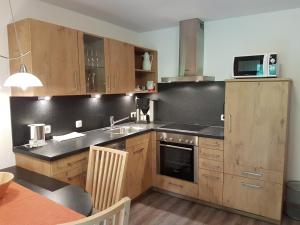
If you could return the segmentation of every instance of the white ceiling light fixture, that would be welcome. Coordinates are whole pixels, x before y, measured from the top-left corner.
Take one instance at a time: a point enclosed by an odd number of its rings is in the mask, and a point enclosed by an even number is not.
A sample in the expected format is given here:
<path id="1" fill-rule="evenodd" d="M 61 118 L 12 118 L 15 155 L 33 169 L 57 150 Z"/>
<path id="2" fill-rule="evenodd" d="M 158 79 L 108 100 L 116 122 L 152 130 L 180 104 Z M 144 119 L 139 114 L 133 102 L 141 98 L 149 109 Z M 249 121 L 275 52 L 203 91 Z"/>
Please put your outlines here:
<path id="1" fill-rule="evenodd" d="M 13 24 L 14 28 L 17 46 L 20 54 L 18 57 L 11 58 L 1 55 L 0 56 L 2 58 L 8 59 L 9 60 L 13 60 L 20 59 L 21 62 L 19 70 L 17 73 L 13 74 L 6 79 L 3 85 L 6 87 L 17 87 L 21 88 L 25 90 L 29 87 L 42 87 L 43 85 L 39 78 L 38 78 L 34 75 L 30 73 L 28 73 L 23 57 L 27 55 L 30 51 L 23 53 L 20 43 L 17 30 L 16 28 L 15 21 L 11 4 L 11 0 L 8 0 Z"/>

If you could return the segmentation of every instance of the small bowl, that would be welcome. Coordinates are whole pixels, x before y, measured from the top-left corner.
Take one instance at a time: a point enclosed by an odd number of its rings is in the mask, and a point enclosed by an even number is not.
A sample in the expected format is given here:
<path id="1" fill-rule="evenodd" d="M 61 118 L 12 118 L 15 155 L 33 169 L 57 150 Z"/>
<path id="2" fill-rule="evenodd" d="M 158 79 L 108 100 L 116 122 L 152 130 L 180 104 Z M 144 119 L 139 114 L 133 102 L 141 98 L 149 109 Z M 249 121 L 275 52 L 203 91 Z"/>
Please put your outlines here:
<path id="1" fill-rule="evenodd" d="M 13 180 L 14 176 L 12 173 L 6 172 L 0 172 L 0 197 L 1 199 L 4 195 L 11 181 Z"/>

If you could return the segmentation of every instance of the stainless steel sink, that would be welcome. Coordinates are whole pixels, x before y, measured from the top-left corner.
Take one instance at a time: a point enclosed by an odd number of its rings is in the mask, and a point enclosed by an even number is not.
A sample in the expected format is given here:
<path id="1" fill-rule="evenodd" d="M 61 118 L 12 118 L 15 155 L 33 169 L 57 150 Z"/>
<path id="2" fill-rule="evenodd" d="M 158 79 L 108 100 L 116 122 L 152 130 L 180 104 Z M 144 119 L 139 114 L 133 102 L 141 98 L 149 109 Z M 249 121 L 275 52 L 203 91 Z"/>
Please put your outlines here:
<path id="1" fill-rule="evenodd" d="M 123 127 L 119 127 L 107 130 L 104 132 L 115 134 L 129 134 L 133 133 L 138 132 L 144 129 L 145 128 L 137 127 L 129 126 L 125 126 Z"/>

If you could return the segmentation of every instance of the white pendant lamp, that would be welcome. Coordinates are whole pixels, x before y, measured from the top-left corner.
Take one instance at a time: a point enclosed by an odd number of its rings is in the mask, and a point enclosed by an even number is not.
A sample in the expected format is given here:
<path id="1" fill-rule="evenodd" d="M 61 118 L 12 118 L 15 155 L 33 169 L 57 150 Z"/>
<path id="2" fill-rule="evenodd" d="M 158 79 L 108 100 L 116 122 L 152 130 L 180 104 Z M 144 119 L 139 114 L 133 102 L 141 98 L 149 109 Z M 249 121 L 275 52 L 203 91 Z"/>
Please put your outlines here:
<path id="1" fill-rule="evenodd" d="M 12 8 L 10 0 L 8 0 L 9 2 L 10 10 L 12 18 L 15 33 L 17 45 L 20 53 L 20 56 L 11 59 L 7 57 L 0 55 L 0 57 L 5 58 L 9 60 L 13 60 L 18 59 L 20 58 L 21 62 L 19 71 L 17 73 L 13 74 L 6 79 L 4 83 L 5 88 L 6 87 L 17 87 L 21 88 L 25 90 L 29 87 L 42 87 L 43 85 L 39 78 L 32 74 L 27 72 L 27 69 L 25 64 L 24 63 L 23 57 L 29 53 L 28 51 L 24 54 L 23 54 L 19 40 L 14 17 Z"/>
<path id="2" fill-rule="evenodd" d="M 39 87 L 43 86 L 42 82 L 35 76 L 32 74 L 27 72 L 27 68 L 26 68 L 25 64 L 21 64 L 20 67 L 19 72 L 16 73 L 10 76 L 5 80 L 4 85 L 6 87 L 19 87 L 25 90 L 29 87 Z"/>

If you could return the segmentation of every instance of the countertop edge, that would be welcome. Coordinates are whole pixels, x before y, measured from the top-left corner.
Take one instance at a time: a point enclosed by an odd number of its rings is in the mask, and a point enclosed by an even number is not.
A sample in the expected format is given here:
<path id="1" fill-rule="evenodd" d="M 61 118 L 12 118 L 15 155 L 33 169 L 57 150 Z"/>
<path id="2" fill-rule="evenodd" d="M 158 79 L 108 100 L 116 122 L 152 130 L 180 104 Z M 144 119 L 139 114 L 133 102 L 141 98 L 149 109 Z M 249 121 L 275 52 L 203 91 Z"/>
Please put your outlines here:
<path id="1" fill-rule="evenodd" d="M 112 143 L 116 141 L 121 141 L 125 139 L 139 135 L 153 131 L 160 132 L 167 132 L 184 134 L 197 136 L 200 137 L 217 139 L 224 140 L 224 136 L 220 135 L 200 134 L 202 133 L 183 131 L 178 131 L 174 130 L 172 131 L 165 129 L 167 130 L 165 130 L 161 128 L 146 128 L 146 129 L 135 133 L 120 137 L 117 137 L 111 140 L 106 141 L 101 143 L 95 144 L 94 145 L 100 146 Z M 89 146 L 78 149 L 75 149 L 71 151 L 55 156 L 52 157 L 44 156 L 40 154 L 36 154 L 29 150 L 28 151 L 23 149 L 22 150 L 20 146 L 15 146 L 17 147 L 13 147 L 13 152 L 16 153 L 30 156 L 34 158 L 40 159 L 46 161 L 53 161 L 61 159 L 89 150 Z"/>

